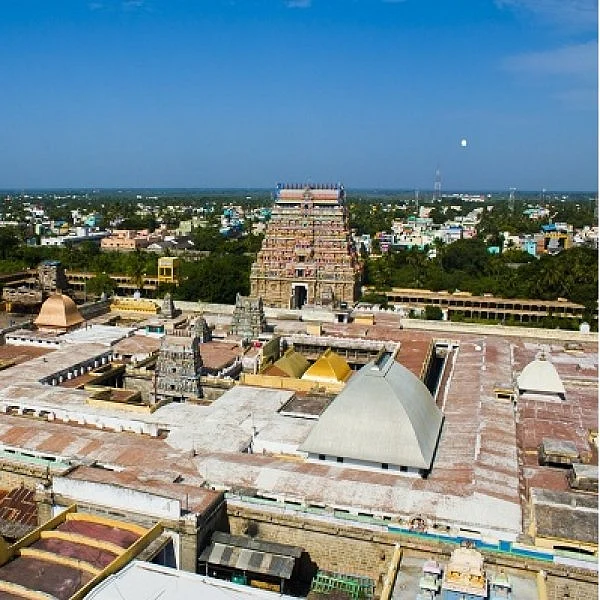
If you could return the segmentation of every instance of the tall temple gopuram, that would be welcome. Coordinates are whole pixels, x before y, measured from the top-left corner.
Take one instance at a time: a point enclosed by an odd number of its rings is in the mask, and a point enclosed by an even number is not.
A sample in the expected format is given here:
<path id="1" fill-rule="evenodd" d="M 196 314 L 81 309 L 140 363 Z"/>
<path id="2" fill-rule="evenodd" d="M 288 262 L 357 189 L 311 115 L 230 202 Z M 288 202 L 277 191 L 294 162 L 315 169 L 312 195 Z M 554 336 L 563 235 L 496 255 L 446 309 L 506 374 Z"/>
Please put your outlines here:
<path id="1" fill-rule="evenodd" d="M 265 307 L 300 308 L 304 305 L 339 307 L 341 303 L 352 303 L 358 298 L 360 281 L 360 267 L 350 236 L 344 188 L 341 184 L 324 185 L 316 184 L 278 184 L 275 203 L 262 247 L 251 270 L 251 297 L 262 297 Z"/>

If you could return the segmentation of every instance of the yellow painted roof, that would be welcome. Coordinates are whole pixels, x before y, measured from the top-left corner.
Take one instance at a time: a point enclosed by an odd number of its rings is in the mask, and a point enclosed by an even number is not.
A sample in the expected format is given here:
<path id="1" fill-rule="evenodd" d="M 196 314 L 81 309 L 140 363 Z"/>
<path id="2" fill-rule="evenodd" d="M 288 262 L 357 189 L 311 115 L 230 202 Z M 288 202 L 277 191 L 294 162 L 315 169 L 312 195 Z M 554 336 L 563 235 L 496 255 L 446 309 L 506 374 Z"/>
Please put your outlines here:
<path id="1" fill-rule="evenodd" d="M 310 364 L 304 356 L 290 348 L 285 352 L 284 356 L 275 362 L 273 366 L 277 367 L 284 372 L 290 377 L 295 378 L 301 378 L 305 371 L 306 371 Z"/>
<path id="2" fill-rule="evenodd" d="M 319 382 L 345 382 L 350 376 L 352 372 L 347 362 L 342 357 L 328 348 L 315 363 L 307 369 L 301 378 Z"/>

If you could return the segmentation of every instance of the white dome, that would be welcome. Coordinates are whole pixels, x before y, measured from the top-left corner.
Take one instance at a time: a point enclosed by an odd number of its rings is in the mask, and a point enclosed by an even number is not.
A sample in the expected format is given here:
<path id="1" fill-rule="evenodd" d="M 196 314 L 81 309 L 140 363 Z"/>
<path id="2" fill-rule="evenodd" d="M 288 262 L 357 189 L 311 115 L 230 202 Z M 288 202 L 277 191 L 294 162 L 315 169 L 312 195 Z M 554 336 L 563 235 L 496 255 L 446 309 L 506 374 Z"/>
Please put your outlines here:
<path id="1" fill-rule="evenodd" d="M 518 388 L 520 393 L 527 393 L 556 394 L 564 397 L 565 393 L 565 388 L 555 367 L 550 361 L 543 359 L 536 359 L 528 364 L 523 370 L 517 379 Z"/>

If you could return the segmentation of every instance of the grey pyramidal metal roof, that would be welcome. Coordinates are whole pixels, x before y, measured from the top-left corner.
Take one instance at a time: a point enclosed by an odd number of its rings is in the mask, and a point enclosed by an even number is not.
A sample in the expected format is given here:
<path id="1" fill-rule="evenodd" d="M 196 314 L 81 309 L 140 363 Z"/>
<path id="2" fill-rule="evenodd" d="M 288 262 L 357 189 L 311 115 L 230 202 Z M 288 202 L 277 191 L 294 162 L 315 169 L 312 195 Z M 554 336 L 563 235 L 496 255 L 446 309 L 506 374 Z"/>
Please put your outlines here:
<path id="1" fill-rule="evenodd" d="M 324 412 L 299 449 L 312 454 L 321 454 L 370 462 L 427 469 L 431 466 L 443 418 L 442 414 L 425 384 L 406 368 L 395 361 L 394 357 L 388 354 L 368 364 L 357 372 Z"/>

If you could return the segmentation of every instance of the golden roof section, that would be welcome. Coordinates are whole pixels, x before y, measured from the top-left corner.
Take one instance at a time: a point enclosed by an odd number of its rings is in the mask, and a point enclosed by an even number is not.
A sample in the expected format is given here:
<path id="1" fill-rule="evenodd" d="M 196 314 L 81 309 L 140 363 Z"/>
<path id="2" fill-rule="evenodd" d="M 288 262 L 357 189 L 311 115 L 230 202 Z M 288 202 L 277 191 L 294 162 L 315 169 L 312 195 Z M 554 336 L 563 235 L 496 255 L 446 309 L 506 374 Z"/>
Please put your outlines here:
<path id="1" fill-rule="evenodd" d="M 57 293 L 50 296 L 43 304 L 37 317 L 34 322 L 37 327 L 41 329 L 45 328 L 58 329 L 71 329 L 84 322 L 84 318 L 80 314 L 74 301 L 66 295 Z"/>
<path id="2" fill-rule="evenodd" d="M 283 356 L 272 365 L 281 371 L 283 371 L 288 377 L 300 379 L 310 365 L 307 359 L 301 354 L 290 348 L 285 353 Z"/>
<path id="3" fill-rule="evenodd" d="M 328 348 L 314 364 L 307 369 L 302 378 L 317 382 L 330 383 L 345 382 L 351 376 L 352 372 L 347 362 L 339 355 Z"/>
<path id="4" fill-rule="evenodd" d="M 458 591 L 459 592 L 484 597 L 484 593 L 487 588 L 487 580 L 483 568 L 484 561 L 481 553 L 472 548 L 461 548 L 454 549 L 444 574 L 442 586 L 442 590 Z"/>
<path id="5" fill-rule="evenodd" d="M 114 298 L 111 303 L 110 307 L 111 311 L 135 312 L 140 313 L 146 313 L 157 314 L 159 311 L 159 306 L 151 300 L 146 299 L 124 298 Z"/>

